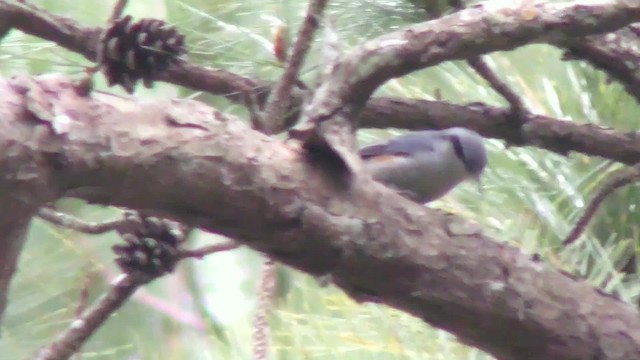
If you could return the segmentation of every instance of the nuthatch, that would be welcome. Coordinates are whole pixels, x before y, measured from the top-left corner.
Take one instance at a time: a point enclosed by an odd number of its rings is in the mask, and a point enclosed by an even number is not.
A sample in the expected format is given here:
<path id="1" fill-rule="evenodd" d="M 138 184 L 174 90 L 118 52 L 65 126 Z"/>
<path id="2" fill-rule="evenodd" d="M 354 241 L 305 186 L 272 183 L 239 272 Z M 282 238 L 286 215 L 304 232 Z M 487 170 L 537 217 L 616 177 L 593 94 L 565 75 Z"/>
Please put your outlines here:
<path id="1" fill-rule="evenodd" d="M 361 148 L 359 153 L 365 164 L 365 170 L 369 172 L 374 179 L 401 192 L 416 201 L 422 203 L 432 201 L 443 196 L 464 180 L 471 179 L 479 180 L 487 162 L 487 156 L 483 143 L 483 138 L 475 132 L 464 128 L 455 127 L 443 130 L 429 130 L 413 132 L 396 137 L 382 143 L 375 144 Z"/>

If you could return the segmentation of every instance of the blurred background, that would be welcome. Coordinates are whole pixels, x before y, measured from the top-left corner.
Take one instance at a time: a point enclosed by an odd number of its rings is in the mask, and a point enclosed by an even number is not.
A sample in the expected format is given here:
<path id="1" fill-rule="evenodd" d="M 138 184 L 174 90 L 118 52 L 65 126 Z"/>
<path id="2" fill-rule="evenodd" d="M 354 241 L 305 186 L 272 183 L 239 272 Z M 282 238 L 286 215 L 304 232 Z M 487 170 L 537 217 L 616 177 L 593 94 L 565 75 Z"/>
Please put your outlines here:
<path id="1" fill-rule="evenodd" d="M 570 248 L 559 245 L 593 194 L 619 165 L 573 153 L 568 158 L 535 148 L 506 148 L 502 141 L 489 140 L 490 157 L 482 194 L 471 184 L 463 185 L 438 202 L 430 204 L 482 223 L 486 233 L 530 253 L 536 253 L 556 267 L 585 278 L 590 282 L 635 304 L 640 290 L 635 259 L 638 234 L 638 187 L 631 186 L 617 191 L 606 200 L 582 237 Z M 199 259 L 183 261 L 175 272 L 144 287 L 100 329 L 82 350 L 81 359 L 252 359 L 252 323 L 256 311 L 258 282 L 265 258 L 256 252 L 244 248 Z M 482 352 L 459 344 L 454 337 L 432 328 L 406 314 L 380 305 L 356 304 L 335 287 L 320 287 L 315 279 L 278 264 L 276 292 L 269 318 L 271 359 L 493 359 Z M 118 274 L 110 247 L 120 240 L 114 235 L 90 236 L 61 229 L 35 219 L 10 292 L 9 306 L 1 324 L 0 357 L 4 360 L 28 358 L 36 349 L 52 340 L 72 320 L 83 287 L 89 290 L 90 303 L 106 290 L 111 279 Z M 273 55 L 273 33 L 285 24 L 294 35 L 307 5 L 303 0 L 134 0 L 126 7 L 125 14 L 165 19 L 186 35 L 190 60 L 203 65 L 222 68 L 247 76 L 276 80 L 283 68 Z M 622 131 L 636 130 L 638 106 L 616 83 L 584 63 L 561 61 L 562 51 L 548 46 L 534 45 L 485 57 L 490 66 L 523 97 L 525 105 L 533 112 L 565 120 L 609 126 Z M 501 107 L 507 104 L 463 62 L 450 62 L 388 82 L 376 95 L 442 100 L 457 103 L 481 102 Z M 363 41 L 423 19 L 425 15 L 409 1 L 333 0 L 328 10 L 345 49 Z M 0 43 L 0 76 L 57 72 L 79 75 L 90 62 L 51 43 L 14 31 Z M 39 0 L 31 2 L 88 26 L 104 26 L 114 1 Z M 201 100 L 223 111 L 247 118 L 246 109 L 217 97 L 158 82 L 152 90 L 139 86 L 135 96 L 154 98 L 186 97 Z M 120 210 L 86 205 L 80 201 L 62 200 L 57 207 L 87 220 L 97 221 L 116 217 Z M 301 74 L 304 81 L 313 85 L 319 58 L 317 40 Z M 402 132 L 398 130 L 362 130 L 357 134 L 362 145 Z M 225 241 L 210 234 L 196 232 L 190 240 L 191 247 Z M 97 89 L 107 90 L 102 76 L 96 76 Z"/>

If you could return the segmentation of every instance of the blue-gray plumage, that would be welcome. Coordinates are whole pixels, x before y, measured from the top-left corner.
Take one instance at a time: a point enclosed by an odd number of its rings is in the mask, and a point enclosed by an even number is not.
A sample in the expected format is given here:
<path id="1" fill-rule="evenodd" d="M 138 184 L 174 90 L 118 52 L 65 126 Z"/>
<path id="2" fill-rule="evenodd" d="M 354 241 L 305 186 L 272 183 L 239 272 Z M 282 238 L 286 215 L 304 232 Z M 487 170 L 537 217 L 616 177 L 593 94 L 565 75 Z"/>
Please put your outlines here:
<path id="1" fill-rule="evenodd" d="M 483 143 L 483 138 L 473 131 L 463 128 L 456 127 L 443 130 L 429 130 L 412 132 L 391 139 L 385 142 L 363 147 L 359 153 L 364 162 L 366 171 L 370 173 L 374 179 L 399 190 L 420 203 L 432 201 L 444 195 L 465 179 L 478 179 L 487 164 L 487 156 Z"/>

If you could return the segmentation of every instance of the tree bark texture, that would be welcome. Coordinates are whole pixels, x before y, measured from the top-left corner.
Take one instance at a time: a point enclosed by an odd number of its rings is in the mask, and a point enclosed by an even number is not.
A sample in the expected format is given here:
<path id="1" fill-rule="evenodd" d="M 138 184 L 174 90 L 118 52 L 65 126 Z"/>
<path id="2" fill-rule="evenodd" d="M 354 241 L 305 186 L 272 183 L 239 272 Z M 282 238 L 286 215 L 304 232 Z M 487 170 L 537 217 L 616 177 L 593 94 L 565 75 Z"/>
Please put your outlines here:
<path id="1" fill-rule="evenodd" d="M 0 163 L 2 174 L 18 174 L 4 189 L 37 189 L 28 194 L 14 193 L 26 209 L 33 209 L 57 197 L 72 196 L 96 203 L 141 209 L 238 239 L 244 243 L 298 269 L 317 275 L 330 275 L 335 284 L 358 300 L 380 302 L 408 312 L 432 325 L 450 331 L 466 343 L 478 347 L 502 359 L 640 359 L 640 316 L 634 308 L 512 248 L 483 235 L 477 226 L 455 216 L 420 206 L 364 176 L 355 175 L 350 185 L 335 183 L 325 172 L 311 165 L 296 141 L 283 142 L 250 129 L 243 121 L 222 115 L 214 109 L 193 101 L 143 101 L 95 92 L 87 96 L 77 90 L 74 83 L 64 77 L 51 75 L 35 78 L 25 77 L 0 80 L 0 107 L 3 111 L 0 144 L 3 151 Z M 13 226 L 24 230 L 23 222 Z"/>
<path id="2" fill-rule="evenodd" d="M 142 210 L 235 238 L 275 259 L 315 275 L 330 275 L 334 283 L 358 300 L 380 302 L 405 311 L 458 336 L 461 341 L 487 351 L 500 359 L 640 359 L 640 318 L 636 309 L 481 233 L 480 228 L 458 217 L 419 206 L 355 171 L 349 181 L 337 181 L 327 168 L 315 165 L 298 141 L 283 142 L 250 129 L 245 123 L 194 101 L 145 101 L 96 92 L 88 94 L 62 75 L 0 79 L 0 202 L 3 206 L 0 231 L 0 315 L 5 305 L 7 291 L 31 216 L 44 204 L 62 197 L 75 197 L 95 203 Z M 304 126 L 332 128 L 338 145 L 353 138 L 349 126 L 420 128 L 465 126 L 518 145 L 532 145 L 562 153 L 577 151 L 629 164 L 640 162 L 640 144 L 637 132 L 627 133 L 530 114 L 522 126 L 515 126 L 509 111 L 480 104 L 459 105 L 410 99 L 377 98 L 367 102 L 369 95 L 386 80 L 449 60 L 464 59 L 533 43 L 547 43 L 567 48 L 569 56 L 587 60 L 624 84 L 633 97 L 640 98 L 637 65 L 640 53 L 630 44 L 637 35 L 633 22 L 640 20 L 640 1 L 612 1 L 535 4 L 523 2 L 507 7 L 478 6 L 397 31 L 359 45 L 327 64 L 325 77 L 301 115 Z M 102 29 L 82 27 L 70 19 L 49 14 L 23 2 L 0 0 L 0 37 L 12 28 L 49 40 L 95 61 L 97 40 Z M 249 92 L 263 102 L 270 87 L 263 81 L 246 78 L 221 69 L 210 69 L 183 62 L 160 75 L 160 80 L 223 96 L 240 103 Z M 291 103 L 300 104 L 303 94 L 293 93 Z"/>
<path id="3" fill-rule="evenodd" d="M 484 136 L 504 140 L 511 144 L 534 146 L 564 154 L 573 151 L 609 159 L 631 165 L 640 161 L 640 141 L 636 132 L 625 133 L 591 124 L 565 121 L 536 114 L 526 114 L 526 127 L 515 127 L 511 112 L 507 109 L 478 104 L 452 104 L 442 101 L 384 97 L 370 99 L 357 118 L 361 127 L 383 128 L 390 127 L 414 130 L 462 126 L 476 130 Z M 538 40 L 567 46 L 569 56 L 587 60 L 624 84 L 631 95 L 640 99 L 640 67 L 624 65 L 640 63 L 640 48 L 629 45 L 638 42 L 637 25 L 630 25 L 616 32 L 589 36 L 560 36 L 562 28 L 556 30 L 556 39 L 534 38 Z M 90 60 L 95 60 L 100 28 L 83 26 L 66 17 L 48 14 L 39 8 L 14 1 L 0 0 L 0 11 L 6 24 L 26 33 L 51 41 Z M 227 97 L 232 101 L 244 104 L 245 94 L 255 95 L 259 101 L 264 101 L 269 90 L 269 81 L 248 78 L 222 69 L 207 68 L 185 62 L 162 74 L 160 80 L 189 88 Z M 603 5 L 595 4 L 596 8 L 605 7 L 623 14 L 613 18 L 619 20 L 610 27 L 622 27 L 630 21 L 629 14 L 634 14 L 623 2 L 610 1 Z M 541 19 L 534 15 L 547 10 L 528 7 L 519 7 L 514 1 L 515 8 L 510 11 L 515 18 L 507 27 L 518 27 L 518 15 L 528 14 L 539 27 L 545 26 Z M 466 24 L 465 28 L 475 30 L 464 35 L 470 38 L 485 38 L 490 36 L 476 26 L 484 22 L 464 17 L 458 20 L 464 25 L 473 20 L 475 27 Z M 437 19 L 429 22 L 432 31 L 439 32 L 450 25 L 451 20 L 443 21 Z M 565 8 L 566 13 L 573 14 L 573 18 L 580 18 L 578 9 L 583 5 Z M 496 9 L 484 9 L 484 20 L 489 21 L 495 14 Z M 300 104 L 302 100 L 301 94 L 294 91 L 292 103 Z M 478 48 L 469 55 L 478 55 L 489 53 L 489 49 Z M 454 54 L 442 54 L 442 58 L 452 59 Z M 632 7 L 636 5 L 632 0 L 627 6 Z M 299 113 L 293 111 L 291 116 L 297 117 Z M 603 28 L 598 28 L 595 32 L 604 32 Z M 597 13 L 597 9 L 584 14 Z M 514 43 L 510 48 L 518 47 Z"/>

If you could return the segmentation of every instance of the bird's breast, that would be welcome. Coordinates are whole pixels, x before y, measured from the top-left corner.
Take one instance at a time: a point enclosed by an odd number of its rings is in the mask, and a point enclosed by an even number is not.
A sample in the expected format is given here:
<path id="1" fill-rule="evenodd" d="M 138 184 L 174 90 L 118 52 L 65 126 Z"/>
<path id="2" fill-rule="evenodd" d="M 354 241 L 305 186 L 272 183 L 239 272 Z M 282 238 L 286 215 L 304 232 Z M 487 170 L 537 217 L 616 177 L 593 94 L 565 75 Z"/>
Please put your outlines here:
<path id="1" fill-rule="evenodd" d="M 399 157 L 382 161 L 373 161 L 369 160 L 365 162 L 365 168 L 374 179 L 398 190 L 411 193 L 416 201 L 423 203 L 431 201 L 441 197 L 466 178 L 467 174 L 461 162 L 454 161 L 447 156 L 430 156 L 425 153 L 425 156 Z"/>

